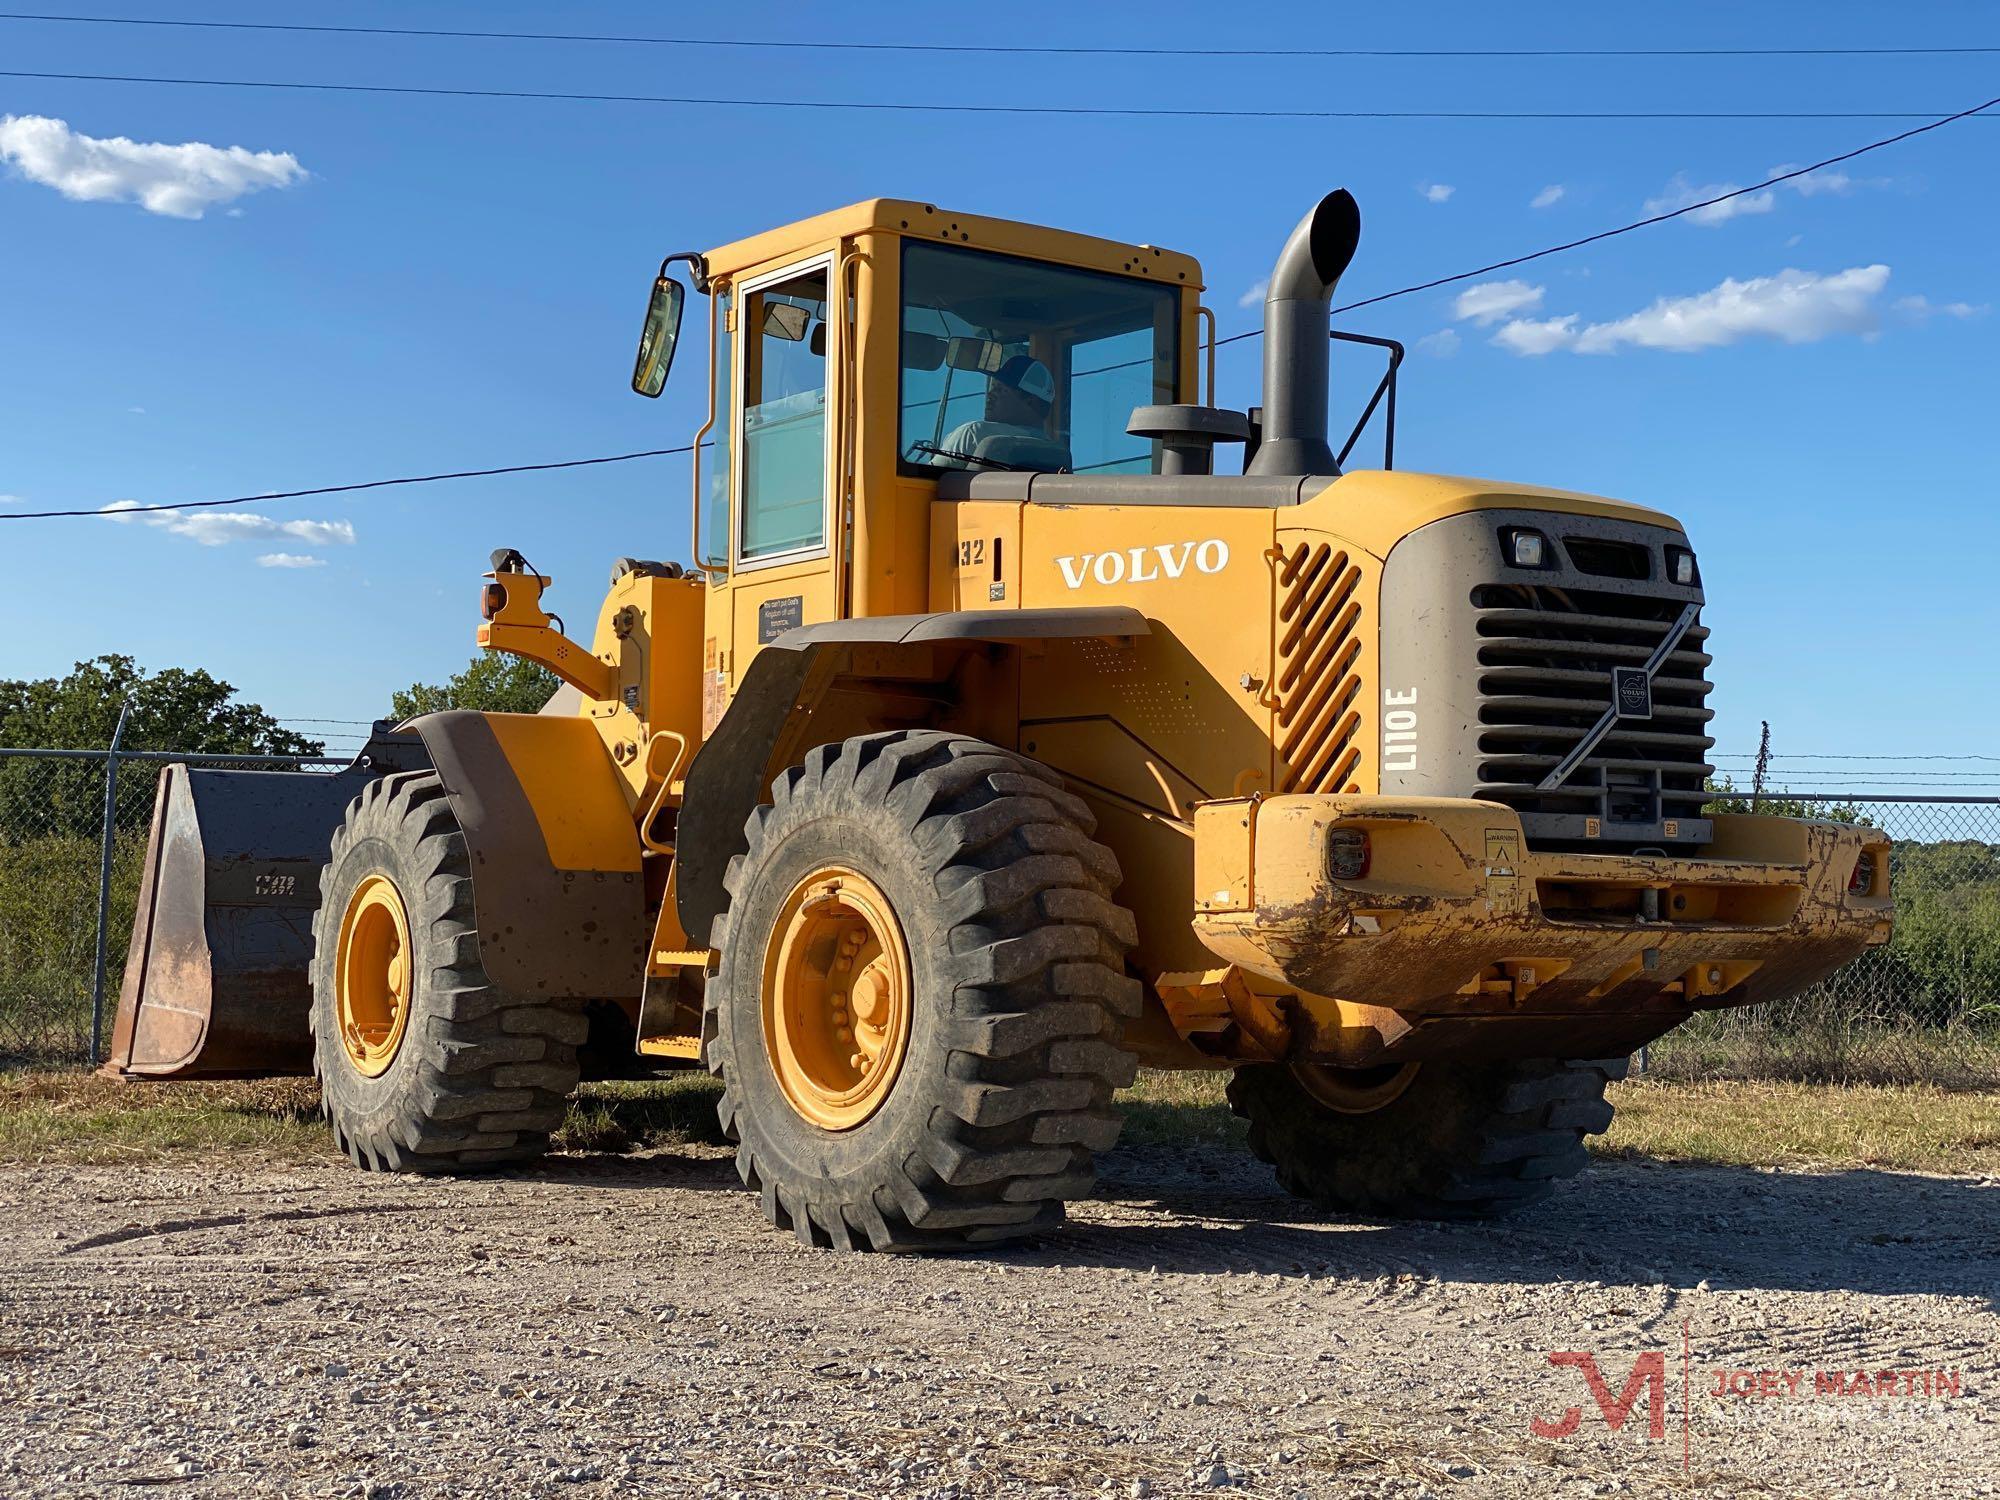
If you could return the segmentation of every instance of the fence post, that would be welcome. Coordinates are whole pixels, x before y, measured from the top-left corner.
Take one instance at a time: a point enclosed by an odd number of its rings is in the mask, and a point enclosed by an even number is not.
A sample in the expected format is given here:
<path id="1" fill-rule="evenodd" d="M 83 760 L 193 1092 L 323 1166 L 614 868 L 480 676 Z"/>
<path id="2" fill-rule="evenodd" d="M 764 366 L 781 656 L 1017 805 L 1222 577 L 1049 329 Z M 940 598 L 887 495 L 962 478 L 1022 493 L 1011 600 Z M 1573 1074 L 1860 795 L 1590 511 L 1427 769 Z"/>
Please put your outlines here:
<path id="1" fill-rule="evenodd" d="M 105 761 L 105 799 L 100 851 L 100 870 L 92 996 L 92 1036 L 89 1062 L 94 1066 L 102 1060 L 102 1026 L 107 957 L 107 942 L 116 810 L 116 785 L 118 756 L 131 705 L 128 699 L 122 705 Z"/>

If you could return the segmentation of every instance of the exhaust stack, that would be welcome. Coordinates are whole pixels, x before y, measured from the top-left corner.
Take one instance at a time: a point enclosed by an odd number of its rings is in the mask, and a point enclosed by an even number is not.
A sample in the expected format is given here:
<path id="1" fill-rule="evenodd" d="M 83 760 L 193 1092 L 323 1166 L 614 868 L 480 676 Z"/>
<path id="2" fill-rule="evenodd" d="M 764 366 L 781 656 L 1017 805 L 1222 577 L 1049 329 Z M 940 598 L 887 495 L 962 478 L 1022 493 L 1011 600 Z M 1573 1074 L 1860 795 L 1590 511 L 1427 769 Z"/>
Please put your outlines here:
<path id="1" fill-rule="evenodd" d="M 1360 229 L 1358 206 L 1351 194 L 1342 188 L 1326 195 L 1295 227 L 1273 267 L 1265 302 L 1262 438 L 1246 473 L 1257 475 L 1333 475 L 1339 472 L 1328 440 L 1331 300 L 1336 286 L 1356 251 Z"/>

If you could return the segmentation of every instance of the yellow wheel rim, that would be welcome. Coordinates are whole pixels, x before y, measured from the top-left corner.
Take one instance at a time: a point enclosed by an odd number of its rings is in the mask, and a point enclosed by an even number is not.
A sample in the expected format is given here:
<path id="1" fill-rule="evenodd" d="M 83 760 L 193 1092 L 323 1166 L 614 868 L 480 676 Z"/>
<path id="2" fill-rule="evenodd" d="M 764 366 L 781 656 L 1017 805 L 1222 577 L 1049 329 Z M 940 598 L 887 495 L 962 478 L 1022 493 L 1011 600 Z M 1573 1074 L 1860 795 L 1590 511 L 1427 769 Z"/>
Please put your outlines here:
<path id="1" fill-rule="evenodd" d="M 1420 1065 L 1413 1063 L 1356 1069 L 1306 1064 L 1295 1064 L 1292 1071 L 1304 1090 L 1318 1103 L 1338 1113 L 1360 1115 L 1374 1112 L 1393 1102 L 1405 1092 L 1413 1081 Z"/>
<path id="2" fill-rule="evenodd" d="M 762 1013 L 764 1043 L 776 1080 L 789 1103 L 802 1118 L 827 1131 L 851 1130 L 873 1116 L 890 1094 L 907 1050 L 913 1010 L 911 965 L 905 939 L 886 896 L 871 880 L 846 866 L 827 866 L 796 884 L 780 910 L 764 962 Z"/>
<path id="3" fill-rule="evenodd" d="M 407 1028 L 412 988 L 411 949 L 406 909 L 394 882 L 384 875 L 370 875 L 355 890 L 342 917 L 336 959 L 336 1017 L 341 1043 L 352 1066 L 366 1077 L 380 1076 L 393 1062 Z"/>

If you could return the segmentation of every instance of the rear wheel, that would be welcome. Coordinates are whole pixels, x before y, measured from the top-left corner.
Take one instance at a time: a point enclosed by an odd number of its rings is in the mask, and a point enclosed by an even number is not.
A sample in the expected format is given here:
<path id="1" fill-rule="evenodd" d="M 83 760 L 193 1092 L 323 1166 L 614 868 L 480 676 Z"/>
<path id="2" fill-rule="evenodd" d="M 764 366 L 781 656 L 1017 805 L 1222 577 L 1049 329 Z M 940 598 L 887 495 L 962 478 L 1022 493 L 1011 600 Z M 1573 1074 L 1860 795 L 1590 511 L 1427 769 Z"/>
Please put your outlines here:
<path id="1" fill-rule="evenodd" d="M 1091 838 L 1092 815 L 1045 767 L 980 741 L 927 731 L 870 735 L 822 747 L 781 777 L 747 824 L 748 848 L 728 869 L 729 904 L 709 939 L 721 961 L 705 992 L 704 1062 L 726 1085 L 718 1109 L 745 1184 L 759 1192 L 767 1218 L 811 1245 L 886 1250 L 941 1249 L 1020 1236 L 1053 1226 L 1093 1184 L 1093 1153 L 1114 1143 L 1120 1121 L 1111 1097 L 1136 1071 L 1121 1035 L 1142 1001 L 1122 957 L 1134 938 L 1132 917 L 1109 900 L 1119 876 L 1113 855 Z"/>
<path id="2" fill-rule="evenodd" d="M 321 904 L 314 920 L 312 1031 L 323 1109 L 341 1146 L 358 1165 L 371 1170 L 446 1171 L 528 1160 L 543 1153 L 577 1080 L 576 1049 L 588 1027 L 579 1007 L 562 1002 L 518 999 L 493 988 L 481 967 L 467 848 L 438 776 L 426 772 L 396 774 L 371 782 L 349 806 L 321 878 Z"/>
<path id="3" fill-rule="evenodd" d="M 1606 1084 L 1625 1075 L 1626 1058 L 1587 1061 L 1468 1062 L 1445 1060 L 1366 1071 L 1264 1063 L 1237 1069 L 1227 1086 L 1231 1107 L 1250 1122 L 1249 1145 L 1294 1195 L 1352 1212 L 1399 1217 L 1476 1218 L 1500 1215 L 1548 1196 L 1557 1180 L 1575 1175 L 1588 1161 L 1582 1139 L 1607 1128 L 1614 1112 L 1603 1096 Z"/>

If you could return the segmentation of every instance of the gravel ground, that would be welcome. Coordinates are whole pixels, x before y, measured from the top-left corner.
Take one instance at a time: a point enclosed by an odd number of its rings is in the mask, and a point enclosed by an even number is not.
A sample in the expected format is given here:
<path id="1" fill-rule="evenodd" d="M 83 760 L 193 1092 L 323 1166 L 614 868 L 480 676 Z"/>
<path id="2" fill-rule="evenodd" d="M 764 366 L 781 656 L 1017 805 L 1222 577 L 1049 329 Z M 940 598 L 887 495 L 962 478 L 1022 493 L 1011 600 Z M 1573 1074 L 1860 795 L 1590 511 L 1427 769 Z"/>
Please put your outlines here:
<path id="1" fill-rule="evenodd" d="M 1187 1494 L 1445 1496 L 2000 1494 L 2000 1186 L 1992 1179 L 1603 1165 L 1549 1203 L 1501 1225 L 1446 1227 L 1320 1219 L 1281 1195 L 1249 1159 L 1212 1147 L 1125 1149 L 1106 1157 L 1103 1188 L 1059 1238 L 984 1258 L 833 1257 L 768 1231 L 720 1152 L 697 1147 L 639 1157 L 558 1157 L 536 1172 L 461 1182 L 369 1177 L 336 1164 L 6 1168 L 0 1180 L 0 1493 L 104 1494 L 163 1484 L 185 1495 L 447 1496 Z M 1549 1364 L 1558 1351 L 1596 1351 L 1614 1398 L 1640 1355 L 1662 1354 L 1663 1437 L 1651 1439 L 1645 1392 L 1620 1433 L 1610 1433 L 1578 1370 Z M 1817 1394 L 1815 1371 L 1957 1371 L 1960 1394 Z M 1729 1370 L 1806 1371 L 1796 1393 L 1711 1396 Z M 1543 1441 L 1528 1425 L 1581 1407 L 1574 1436 Z"/>

